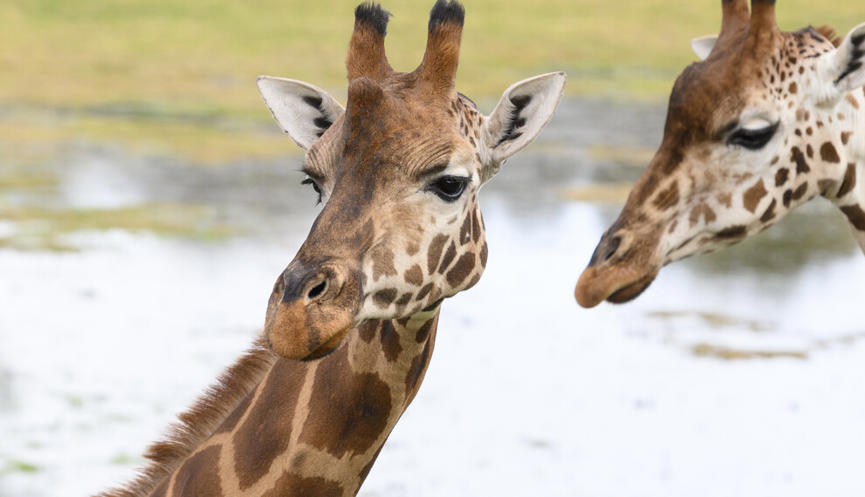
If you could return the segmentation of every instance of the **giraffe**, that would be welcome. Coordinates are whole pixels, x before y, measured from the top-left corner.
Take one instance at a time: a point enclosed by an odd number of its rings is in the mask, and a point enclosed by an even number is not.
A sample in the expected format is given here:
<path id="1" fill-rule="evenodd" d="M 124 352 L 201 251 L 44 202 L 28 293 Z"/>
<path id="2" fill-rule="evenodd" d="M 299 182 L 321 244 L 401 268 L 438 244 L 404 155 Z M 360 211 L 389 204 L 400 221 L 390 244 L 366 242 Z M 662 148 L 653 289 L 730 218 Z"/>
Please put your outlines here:
<path id="1" fill-rule="evenodd" d="M 633 188 L 619 217 L 602 237 L 576 287 L 575 296 L 580 305 L 591 308 L 605 300 L 617 304 L 635 299 L 650 285 L 664 265 L 683 258 L 732 245 L 771 226 L 796 207 L 819 195 L 834 203 L 848 219 L 858 245 L 865 251 L 865 67 L 865 24 L 858 25 L 841 41 L 828 26 L 782 33 L 776 25 L 774 0 L 752 0 L 750 14 L 746 0 L 722 0 L 722 22 L 720 35 L 694 39 L 692 46 L 702 60 L 686 68 L 676 81 L 670 97 L 663 139 L 648 167 Z"/>
<path id="2" fill-rule="evenodd" d="M 263 76 L 258 79 L 259 90 L 279 126 L 305 151 L 303 183 L 313 187 L 323 207 L 295 258 L 278 277 L 268 302 L 264 331 L 253 347 L 181 418 L 166 441 L 154 444 L 146 455 L 152 462 L 136 480 L 104 496 L 355 496 L 392 429 L 417 392 L 432 354 L 442 300 L 476 284 L 487 262 L 487 246 L 477 198 L 480 186 L 494 175 L 506 159 L 530 143 L 553 114 L 563 91 L 565 73 L 544 74 L 516 83 L 506 90 L 490 116 L 483 115 L 470 100 L 454 90 L 465 8 L 455 1 L 437 0 L 430 13 L 426 51 L 419 67 L 408 74 L 392 70 L 383 49 L 389 13 L 374 3 L 361 3 L 355 11 L 355 23 L 346 62 L 349 85 L 346 109 L 321 88 L 295 80 Z"/>

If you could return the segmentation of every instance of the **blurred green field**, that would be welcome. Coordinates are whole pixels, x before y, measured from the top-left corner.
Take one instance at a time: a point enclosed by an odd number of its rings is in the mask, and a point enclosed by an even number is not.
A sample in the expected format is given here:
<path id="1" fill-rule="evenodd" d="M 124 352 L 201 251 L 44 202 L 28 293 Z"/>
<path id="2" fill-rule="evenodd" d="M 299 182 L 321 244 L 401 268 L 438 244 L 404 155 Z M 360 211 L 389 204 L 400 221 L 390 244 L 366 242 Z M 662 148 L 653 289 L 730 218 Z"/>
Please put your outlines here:
<path id="1" fill-rule="evenodd" d="M 175 154 L 200 162 L 222 162 L 244 157 L 269 156 L 293 150 L 293 146 L 277 134 L 253 84 L 256 74 L 271 74 L 306 80 L 331 90 L 342 99 L 345 84 L 343 61 L 353 22 L 354 0 L 283 1 L 155 0 L 4 0 L 0 5 L 0 154 L 26 156 L 72 139 L 115 143 L 149 152 Z M 716 31 L 720 17 L 719 1 L 688 2 L 667 0 L 547 0 L 532 2 L 465 0 L 467 16 L 458 82 L 460 90 L 482 101 L 494 98 L 513 81 L 546 71 L 565 70 L 569 73 L 568 94 L 619 99 L 663 99 L 681 67 L 694 60 L 688 45 L 690 38 Z M 394 15 L 389 26 L 388 49 L 392 65 L 399 70 L 413 70 L 423 53 L 427 15 L 432 2 L 394 0 L 383 3 Z M 830 22 L 843 33 L 865 18 L 865 5 L 859 0 L 831 0 L 830 5 L 803 0 L 779 1 L 779 22 L 784 29 Z"/>

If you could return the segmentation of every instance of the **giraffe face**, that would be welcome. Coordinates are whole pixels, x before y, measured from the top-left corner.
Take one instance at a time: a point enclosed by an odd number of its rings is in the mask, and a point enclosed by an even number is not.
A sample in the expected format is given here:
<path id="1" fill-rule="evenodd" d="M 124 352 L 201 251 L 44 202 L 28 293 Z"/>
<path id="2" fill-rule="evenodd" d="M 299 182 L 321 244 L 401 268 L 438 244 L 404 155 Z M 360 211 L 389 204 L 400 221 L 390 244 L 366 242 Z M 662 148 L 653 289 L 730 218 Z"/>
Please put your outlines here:
<path id="1" fill-rule="evenodd" d="M 706 60 L 689 66 L 678 78 L 671 94 L 662 144 L 642 177 L 635 185 L 618 220 L 604 234 L 578 284 L 575 294 L 579 303 L 589 308 L 605 300 L 618 304 L 636 298 L 650 285 L 662 267 L 674 261 L 731 245 L 774 224 L 789 211 L 817 195 L 837 193 L 848 165 L 846 149 L 856 125 L 855 109 L 864 104 L 862 94 L 837 90 L 836 80 L 854 58 L 838 65 L 838 50 L 825 34 L 811 28 L 785 34 L 754 19 L 716 40 L 708 39 L 711 53 Z M 709 52 L 698 45 L 694 50 Z M 697 42 L 705 45 L 707 37 Z"/>
<path id="2" fill-rule="evenodd" d="M 374 23 L 387 18 L 378 8 L 363 3 L 356 13 L 354 45 L 350 50 L 348 102 L 345 110 L 325 91 L 298 81 L 267 77 L 259 78 L 259 88 L 279 124 L 306 151 L 304 164 L 305 180 L 324 205 L 303 246 L 277 281 L 269 303 L 266 331 L 272 349 L 287 358 L 314 359 L 333 351 L 347 333 L 366 320 L 405 318 L 435 311 L 442 300 L 476 284 L 487 262 L 487 249 L 477 191 L 506 158 L 530 142 L 553 113 L 565 78 L 559 73 L 532 78 L 511 87 L 491 116 L 483 116 L 468 98 L 455 92 L 452 80 L 456 59 L 428 75 L 424 64 L 441 63 L 442 54 L 429 54 L 439 45 L 453 52 L 462 22 L 450 17 L 435 23 L 437 8 L 455 9 L 456 3 L 439 2 L 433 10 L 427 54 L 421 67 L 411 73 L 396 73 L 368 53 L 384 34 Z"/>

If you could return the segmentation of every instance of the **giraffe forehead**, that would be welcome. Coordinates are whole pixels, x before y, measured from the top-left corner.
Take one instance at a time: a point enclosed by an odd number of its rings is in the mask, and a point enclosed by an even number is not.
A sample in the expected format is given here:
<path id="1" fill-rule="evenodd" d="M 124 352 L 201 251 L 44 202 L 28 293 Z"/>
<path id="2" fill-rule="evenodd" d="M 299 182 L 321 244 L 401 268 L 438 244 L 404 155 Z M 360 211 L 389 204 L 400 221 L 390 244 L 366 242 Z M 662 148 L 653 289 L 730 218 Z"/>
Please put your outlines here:
<path id="1" fill-rule="evenodd" d="M 407 177 L 413 178 L 434 167 L 448 164 L 455 151 L 465 147 L 455 118 L 442 109 L 431 111 L 410 101 L 392 103 L 385 107 L 372 106 L 364 110 L 365 118 L 351 122 L 342 115 L 332 126 L 306 153 L 306 169 L 322 177 L 346 176 L 367 181 L 374 179 L 378 181 Z"/>
<path id="2" fill-rule="evenodd" d="M 678 78 L 671 94 L 667 128 L 687 129 L 692 134 L 712 135 L 739 119 L 744 111 L 750 108 L 771 106 L 779 95 L 796 94 L 801 86 L 792 84 L 805 72 L 806 61 L 830 50 L 838 40 L 833 39 L 834 31 L 828 27 L 816 28 L 809 27 L 795 32 L 780 32 L 757 50 L 748 50 L 743 37 L 729 45 L 721 47 L 706 60 L 689 66 Z"/>
<path id="3" fill-rule="evenodd" d="M 687 133 L 695 138 L 707 138 L 740 114 L 745 107 L 752 93 L 750 84 L 741 68 L 736 70 L 736 60 L 716 59 L 693 64 L 684 70 L 677 80 L 671 95 L 666 129 L 668 133 L 678 131 Z"/>

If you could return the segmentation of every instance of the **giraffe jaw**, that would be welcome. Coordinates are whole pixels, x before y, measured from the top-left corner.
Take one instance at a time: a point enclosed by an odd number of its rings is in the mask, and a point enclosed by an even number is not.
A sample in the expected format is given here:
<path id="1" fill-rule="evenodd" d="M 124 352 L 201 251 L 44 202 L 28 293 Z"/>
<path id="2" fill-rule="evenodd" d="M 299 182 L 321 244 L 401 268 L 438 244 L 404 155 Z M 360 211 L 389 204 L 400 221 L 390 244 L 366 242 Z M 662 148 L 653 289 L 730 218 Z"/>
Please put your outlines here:
<path id="1" fill-rule="evenodd" d="M 336 350 L 341 343 L 343 339 L 352 328 L 348 327 L 334 335 L 331 339 L 324 343 L 314 350 L 307 356 L 300 360 L 306 362 L 323 358 L 329 355 Z"/>
<path id="2" fill-rule="evenodd" d="M 265 335 L 269 348 L 282 358 L 306 361 L 322 358 L 337 348 L 345 336 L 352 328 L 354 321 L 353 313 L 338 309 L 322 310 L 313 305 L 311 310 L 301 300 L 288 303 L 280 302 L 268 316 L 265 325 Z"/>
<path id="3" fill-rule="evenodd" d="M 638 272 L 630 268 L 623 269 L 609 268 L 600 271 L 595 267 L 588 267 L 581 276 L 575 290 L 575 296 L 577 301 L 582 307 L 589 308 L 595 307 L 605 300 L 611 303 L 618 304 L 630 302 L 642 294 L 651 284 L 657 276 L 660 268 L 652 268 L 647 272 Z"/>

